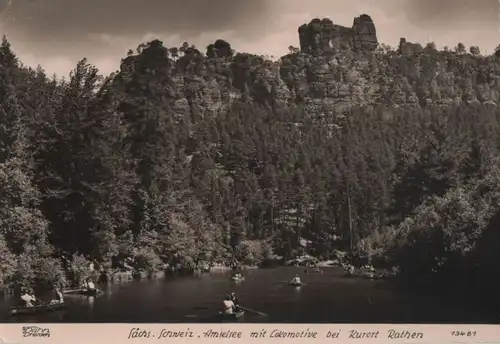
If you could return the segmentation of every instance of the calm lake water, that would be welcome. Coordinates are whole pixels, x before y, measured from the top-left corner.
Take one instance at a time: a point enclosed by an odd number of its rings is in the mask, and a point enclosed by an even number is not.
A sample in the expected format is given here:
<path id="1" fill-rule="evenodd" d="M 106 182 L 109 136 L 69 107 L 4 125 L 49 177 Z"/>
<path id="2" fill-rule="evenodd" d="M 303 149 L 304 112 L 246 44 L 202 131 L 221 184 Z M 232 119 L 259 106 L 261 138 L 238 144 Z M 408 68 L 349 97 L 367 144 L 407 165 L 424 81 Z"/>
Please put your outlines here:
<path id="1" fill-rule="evenodd" d="M 469 323 L 496 323 L 496 319 L 480 310 L 466 309 L 462 302 L 451 303 L 434 296 L 411 293 L 397 290 L 386 281 L 341 278 L 342 271 L 337 268 L 326 268 L 322 274 L 305 274 L 303 268 L 278 268 L 246 271 L 246 281 L 238 283 L 230 282 L 230 272 L 208 274 L 196 277 L 169 278 L 154 280 L 136 281 L 120 285 L 98 286 L 107 292 L 95 298 L 65 295 L 65 300 L 69 303 L 66 309 L 38 315 L 12 317 L 7 314 L 8 300 L 2 303 L 0 307 L 3 322 L 172 322 L 214 322 L 214 315 L 220 309 L 224 295 L 232 291 L 236 292 L 243 306 L 268 314 L 263 316 L 246 312 L 243 322 L 316 323 Z M 297 289 L 286 284 L 298 272 L 306 285 Z"/>

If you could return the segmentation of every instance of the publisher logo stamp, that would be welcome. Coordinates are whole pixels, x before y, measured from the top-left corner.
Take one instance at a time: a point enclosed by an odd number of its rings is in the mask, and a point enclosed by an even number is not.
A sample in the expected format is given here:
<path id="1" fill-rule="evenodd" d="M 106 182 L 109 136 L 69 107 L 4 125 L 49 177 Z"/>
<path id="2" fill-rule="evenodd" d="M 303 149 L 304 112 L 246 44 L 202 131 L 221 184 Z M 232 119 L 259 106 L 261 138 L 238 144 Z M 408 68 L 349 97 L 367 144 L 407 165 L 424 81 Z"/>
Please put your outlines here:
<path id="1" fill-rule="evenodd" d="M 24 326 L 23 325 L 22 330 L 23 337 L 50 337 L 50 330 L 47 328 L 43 328 L 36 326 Z"/>

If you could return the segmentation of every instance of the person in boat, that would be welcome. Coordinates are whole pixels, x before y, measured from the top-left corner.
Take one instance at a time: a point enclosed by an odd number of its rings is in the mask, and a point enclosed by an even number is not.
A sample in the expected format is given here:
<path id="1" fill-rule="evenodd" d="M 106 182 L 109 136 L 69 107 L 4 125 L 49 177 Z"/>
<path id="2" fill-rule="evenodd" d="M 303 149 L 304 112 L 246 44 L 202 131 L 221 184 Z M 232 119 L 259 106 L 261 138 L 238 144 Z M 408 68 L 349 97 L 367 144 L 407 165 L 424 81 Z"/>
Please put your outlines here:
<path id="1" fill-rule="evenodd" d="M 57 286 L 54 287 L 55 295 L 55 299 L 51 300 L 51 304 L 54 304 L 63 303 L 64 301 L 63 295 L 61 289 Z"/>
<path id="2" fill-rule="evenodd" d="M 291 283 L 296 284 L 301 284 L 301 280 L 299 276 L 298 275 L 297 273 L 292 280 Z"/>
<path id="3" fill-rule="evenodd" d="M 96 291 L 96 289 L 95 285 L 92 280 L 93 279 L 88 278 L 87 281 L 87 291 L 92 292 Z"/>
<path id="4" fill-rule="evenodd" d="M 27 307 L 31 307 L 35 306 L 38 301 L 39 300 L 35 297 L 33 289 L 24 289 L 21 293 L 21 299 L 24 303 L 26 308 Z"/>
<path id="5" fill-rule="evenodd" d="M 32 288 L 29 289 L 29 294 L 31 297 L 34 303 L 34 305 L 40 304 L 41 302 L 42 301 L 38 299 L 35 295 L 34 289 Z"/>
<path id="6" fill-rule="evenodd" d="M 233 291 L 231 294 L 231 302 L 232 300 L 234 304 L 236 309 L 239 307 L 239 303 L 240 304 L 238 299 L 235 293 Z"/>
<path id="7" fill-rule="evenodd" d="M 25 307 L 33 307 L 34 305 L 34 301 L 27 288 L 23 288 L 21 291 L 21 299 Z"/>
<path id="8" fill-rule="evenodd" d="M 224 301 L 223 302 L 223 313 L 226 314 L 234 314 L 235 310 L 236 312 L 236 307 L 232 299 L 231 295 L 227 295 Z"/>
<path id="9" fill-rule="evenodd" d="M 349 275 L 353 275 L 355 272 L 355 267 L 353 265 L 349 264 L 347 266 L 346 264 L 345 270 L 348 276 Z"/>

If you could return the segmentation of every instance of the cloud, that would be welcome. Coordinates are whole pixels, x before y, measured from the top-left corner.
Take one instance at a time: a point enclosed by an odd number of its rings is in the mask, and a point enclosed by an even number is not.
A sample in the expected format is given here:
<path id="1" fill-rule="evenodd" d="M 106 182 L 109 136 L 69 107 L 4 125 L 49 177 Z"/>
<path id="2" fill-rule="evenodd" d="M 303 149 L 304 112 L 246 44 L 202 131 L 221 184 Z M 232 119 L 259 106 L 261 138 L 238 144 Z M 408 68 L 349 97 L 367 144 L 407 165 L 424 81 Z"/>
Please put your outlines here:
<path id="1" fill-rule="evenodd" d="M 57 78 L 65 78 L 69 77 L 70 72 L 75 68 L 77 63 L 81 59 L 72 59 L 65 56 L 45 56 L 26 53 L 18 54 L 20 59 L 23 64 L 35 68 L 39 65 L 43 68 L 48 75 L 56 74 Z M 114 58 L 92 58 L 88 62 L 100 69 L 102 74 L 107 75 L 117 70 L 119 62 Z"/>
<path id="2" fill-rule="evenodd" d="M 492 50 L 497 44 L 499 24 L 498 11 L 498 0 L 311 0 L 85 0 L 13 0 L 9 8 L 5 9 L 8 0 L 0 0 L 0 6 L 4 11 L 0 13 L 0 24 L 19 56 L 27 63 L 41 64 L 49 71 L 59 71 L 82 58 L 86 57 L 107 73 L 116 69 L 120 60 L 128 50 L 149 39 L 159 38 L 168 46 L 179 46 L 184 41 L 194 44 L 201 50 L 218 38 L 226 39 L 238 50 L 260 54 L 279 55 L 286 53 L 288 45 L 298 46 L 297 27 L 315 17 L 329 17 L 337 24 L 350 26 L 354 17 L 366 12 L 374 19 L 380 41 L 394 46 L 402 36 L 411 41 L 424 42 L 431 39 L 440 45 L 455 46 L 460 40 L 466 45 L 478 45 L 482 48 Z"/>
<path id="3" fill-rule="evenodd" d="M 417 1 L 409 1 L 406 8 L 406 11 L 410 20 L 420 26 L 425 27 L 430 30 L 440 29 L 451 29 L 457 32 L 466 31 L 494 31 L 500 29 L 500 22 L 499 14 L 500 4 L 498 0 L 441 0 L 437 1 L 433 0 L 419 0 Z"/>
<path id="4" fill-rule="evenodd" d="M 5 24 L 7 28 L 15 28 L 20 31 L 22 35 L 31 39 L 52 37 L 60 39 L 72 38 L 84 34 L 98 34 L 105 32 L 109 34 L 132 35 L 149 32 L 167 32 L 173 29 L 176 33 L 185 32 L 190 36 L 212 31 L 218 31 L 252 26 L 253 19 L 266 13 L 268 1 L 264 0 L 168 0 L 31 0 L 14 0 L 11 19 Z M 17 24 L 22 20 L 22 25 Z"/>

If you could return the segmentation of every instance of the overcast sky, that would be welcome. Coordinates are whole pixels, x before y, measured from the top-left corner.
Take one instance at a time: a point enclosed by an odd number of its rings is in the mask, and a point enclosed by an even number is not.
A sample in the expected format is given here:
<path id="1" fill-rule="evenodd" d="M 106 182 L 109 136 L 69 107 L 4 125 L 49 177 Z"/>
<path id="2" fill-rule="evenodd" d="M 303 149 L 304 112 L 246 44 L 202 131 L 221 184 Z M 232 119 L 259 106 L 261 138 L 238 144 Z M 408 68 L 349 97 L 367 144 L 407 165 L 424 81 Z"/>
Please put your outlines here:
<path id="1" fill-rule="evenodd" d="M 369 14 L 375 22 L 379 41 L 395 46 L 401 37 L 424 43 L 431 39 L 439 46 L 453 46 L 462 41 L 466 46 L 479 45 L 481 49 L 491 52 L 500 42 L 499 0 L 9 0 L 0 0 L 0 5 L 3 9 L 0 16 L 0 30 L 6 35 L 23 62 L 30 65 L 41 64 L 49 73 L 66 74 L 80 58 L 86 57 L 104 73 L 112 72 L 117 68 L 120 60 L 130 48 L 134 49 L 142 42 L 155 38 L 161 39 L 166 46 L 179 45 L 185 40 L 202 50 L 219 37 L 227 40 L 236 50 L 259 54 L 280 56 L 286 53 L 289 45 L 298 46 L 297 27 L 315 17 L 328 17 L 339 25 L 351 26 L 354 17 L 364 13 Z"/>

